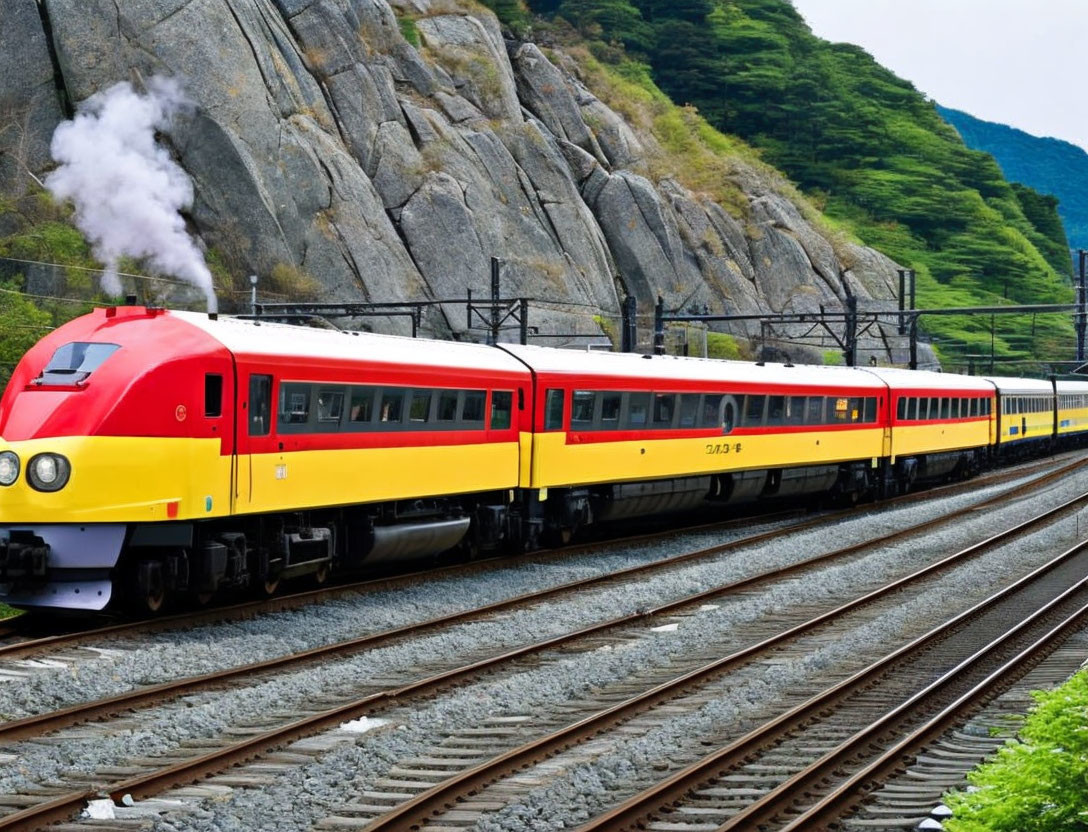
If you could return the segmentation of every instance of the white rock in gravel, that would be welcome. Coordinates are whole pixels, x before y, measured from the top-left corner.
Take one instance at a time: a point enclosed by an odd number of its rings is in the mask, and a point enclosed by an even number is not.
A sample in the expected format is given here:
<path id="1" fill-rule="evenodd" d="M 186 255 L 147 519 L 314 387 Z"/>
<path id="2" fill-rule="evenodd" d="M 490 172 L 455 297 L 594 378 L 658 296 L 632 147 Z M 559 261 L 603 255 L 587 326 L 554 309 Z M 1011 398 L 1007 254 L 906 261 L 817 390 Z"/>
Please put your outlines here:
<path id="1" fill-rule="evenodd" d="M 111 799 L 107 799 L 90 800 L 82 815 L 88 819 L 103 820 L 111 820 L 116 818 L 115 811 L 115 805 Z"/>
<path id="2" fill-rule="evenodd" d="M 339 726 L 341 730 L 356 733 L 365 733 L 390 722 L 388 719 L 361 717 L 361 718 L 343 723 Z"/>

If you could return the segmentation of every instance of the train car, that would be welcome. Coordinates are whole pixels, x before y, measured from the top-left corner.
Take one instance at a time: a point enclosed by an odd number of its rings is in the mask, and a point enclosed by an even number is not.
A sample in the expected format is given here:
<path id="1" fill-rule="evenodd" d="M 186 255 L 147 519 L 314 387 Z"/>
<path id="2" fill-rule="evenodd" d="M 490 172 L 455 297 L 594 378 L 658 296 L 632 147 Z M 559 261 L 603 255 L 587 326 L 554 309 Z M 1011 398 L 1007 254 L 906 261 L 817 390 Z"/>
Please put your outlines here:
<path id="1" fill-rule="evenodd" d="M 271 593 L 281 578 L 309 575 L 320 581 L 337 562 L 403 558 L 468 544 L 469 526 L 496 545 L 506 537 L 510 503 L 521 477 L 525 401 L 531 393 L 529 370 L 504 351 L 477 345 L 435 342 L 260 323 L 139 307 L 94 310 L 56 330 L 31 349 L 17 367 L 0 404 L 0 599 L 16 605 L 100 610 L 118 590 L 148 610 L 157 610 L 172 596 L 205 601 L 220 586 L 247 586 Z"/>
<path id="2" fill-rule="evenodd" d="M 1056 435 L 1062 445 L 1081 444 L 1088 436 L 1088 382 L 1074 381 L 1055 381 L 1055 389 L 1057 400 Z"/>
<path id="3" fill-rule="evenodd" d="M 897 489 L 908 488 L 913 482 L 951 476 L 966 476 L 976 473 L 986 461 L 995 438 L 994 416 L 996 389 L 990 381 L 974 377 L 930 372 L 880 368 L 869 370 L 887 384 L 890 396 L 891 440 L 888 456 L 891 477 Z"/>
<path id="4" fill-rule="evenodd" d="M 986 379 L 995 386 L 997 393 L 995 435 L 995 451 L 1000 455 L 1022 455 L 1041 451 L 1051 443 L 1055 435 L 1056 403 L 1053 383 L 1047 381 L 1032 379 L 991 377 Z"/>
<path id="5" fill-rule="evenodd" d="M 705 505 L 707 501 L 723 503 L 826 492 L 856 498 L 869 489 L 869 472 L 883 456 L 888 414 L 886 384 L 867 372 L 854 369 L 744 363 L 691 358 L 609 353 L 583 353 L 538 347 L 502 345 L 533 370 L 535 392 L 530 487 L 545 505 L 546 526 L 564 537 L 587 523 Z"/>

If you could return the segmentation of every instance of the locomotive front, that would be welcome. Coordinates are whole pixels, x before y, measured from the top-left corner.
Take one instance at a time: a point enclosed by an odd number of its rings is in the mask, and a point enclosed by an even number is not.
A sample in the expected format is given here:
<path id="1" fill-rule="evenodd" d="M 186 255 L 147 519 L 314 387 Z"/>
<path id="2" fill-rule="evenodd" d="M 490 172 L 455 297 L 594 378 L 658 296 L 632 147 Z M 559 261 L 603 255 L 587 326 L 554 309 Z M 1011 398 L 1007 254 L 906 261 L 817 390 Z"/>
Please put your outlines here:
<path id="1" fill-rule="evenodd" d="M 139 565 L 125 561 L 144 552 L 185 543 L 174 539 L 185 526 L 181 521 L 228 513 L 231 493 L 233 366 L 230 352 L 198 329 L 154 308 L 121 307 L 97 310 L 60 327 L 34 346 L 17 366 L 0 403 L 0 600 L 16 606 L 102 610 L 127 580 L 140 581 Z"/>

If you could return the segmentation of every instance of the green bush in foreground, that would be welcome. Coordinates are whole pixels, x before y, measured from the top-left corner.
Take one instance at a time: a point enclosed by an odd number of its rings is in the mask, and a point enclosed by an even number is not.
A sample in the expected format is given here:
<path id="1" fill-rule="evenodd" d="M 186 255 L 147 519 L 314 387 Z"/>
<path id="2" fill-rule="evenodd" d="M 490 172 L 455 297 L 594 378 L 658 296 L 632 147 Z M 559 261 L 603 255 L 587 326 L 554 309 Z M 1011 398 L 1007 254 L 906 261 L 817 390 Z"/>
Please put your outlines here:
<path id="1" fill-rule="evenodd" d="M 1019 740 L 1002 747 L 995 758 L 972 772 L 968 779 L 979 790 L 969 793 L 953 793 L 946 798 L 955 815 L 944 824 L 948 832 L 1075 832 L 1088 829 L 1088 671 L 1081 671 L 1064 685 L 1051 691 L 1034 693 L 1037 703 L 1024 724 Z"/>

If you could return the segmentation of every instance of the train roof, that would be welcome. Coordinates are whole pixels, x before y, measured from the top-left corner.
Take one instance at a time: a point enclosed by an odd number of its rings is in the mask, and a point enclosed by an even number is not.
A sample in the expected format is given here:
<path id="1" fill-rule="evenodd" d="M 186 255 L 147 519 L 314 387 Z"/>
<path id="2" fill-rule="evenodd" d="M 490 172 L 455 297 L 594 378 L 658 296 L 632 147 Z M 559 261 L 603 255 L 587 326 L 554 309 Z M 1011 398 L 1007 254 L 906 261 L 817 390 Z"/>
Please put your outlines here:
<path id="1" fill-rule="evenodd" d="M 873 367 L 866 370 L 886 382 L 889 388 L 895 390 L 909 390 L 966 391 L 990 393 L 994 392 L 993 382 L 981 377 L 929 371 L 895 368 Z"/>
<path id="2" fill-rule="evenodd" d="M 354 360 L 371 363 L 404 364 L 445 369 L 466 369 L 525 374 L 527 369 L 512 356 L 491 346 L 469 343 L 335 330 L 251 320 L 225 316 L 214 319 L 203 313 L 176 311 L 170 314 L 202 330 L 236 355 L 247 356 Z"/>
<path id="3" fill-rule="evenodd" d="M 1088 381 L 1066 380 L 1059 380 L 1056 382 L 1058 391 L 1063 393 L 1082 394 L 1088 393 Z"/>
<path id="4" fill-rule="evenodd" d="M 1050 381 L 1035 379 L 1008 377 L 985 377 L 988 381 L 992 382 L 1002 395 L 1041 395 L 1053 393 L 1053 387 Z"/>
<path id="5" fill-rule="evenodd" d="M 659 380 L 761 383 L 789 385 L 823 385 L 883 390 L 885 385 L 878 379 L 861 369 L 815 365 L 760 364 L 745 362 L 674 356 L 647 356 L 631 353 L 598 352 L 509 344 L 500 344 L 502 348 L 531 366 L 536 372 L 563 375 L 602 376 Z"/>

